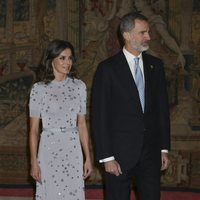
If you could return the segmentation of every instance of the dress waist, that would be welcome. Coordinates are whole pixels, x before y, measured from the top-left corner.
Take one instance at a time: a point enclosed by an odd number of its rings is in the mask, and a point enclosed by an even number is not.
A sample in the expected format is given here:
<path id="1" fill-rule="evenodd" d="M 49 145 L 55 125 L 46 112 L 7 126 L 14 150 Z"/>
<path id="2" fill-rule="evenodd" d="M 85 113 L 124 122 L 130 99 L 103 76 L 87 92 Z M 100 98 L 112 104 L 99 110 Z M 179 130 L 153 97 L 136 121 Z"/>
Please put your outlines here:
<path id="1" fill-rule="evenodd" d="M 77 131 L 78 129 L 78 127 L 62 127 L 58 128 L 43 128 L 43 131 L 49 131 L 52 132 L 50 131 L 57 132 L 62 132 L 73 131 Z"/>

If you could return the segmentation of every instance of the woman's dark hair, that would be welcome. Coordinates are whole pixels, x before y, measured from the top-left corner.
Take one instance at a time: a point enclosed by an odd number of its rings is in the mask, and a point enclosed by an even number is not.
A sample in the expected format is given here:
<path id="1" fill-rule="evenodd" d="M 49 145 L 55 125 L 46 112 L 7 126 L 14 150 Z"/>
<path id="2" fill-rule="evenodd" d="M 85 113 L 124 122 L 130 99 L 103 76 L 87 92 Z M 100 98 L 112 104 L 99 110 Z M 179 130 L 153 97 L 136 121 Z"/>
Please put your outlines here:
<path id="1" fill-rule="evenodd" d="M 76 60 L 75 55 L 74 48 L 70 42 L 62 40 L 56 39 L 49 43 L 42 57 L 42 59 L 39 68 L 40 68 L 39 71 L 41 71 L 40 78 L 40 80 L 44 81 L 47 84 L 52 81 L 55 77 L 54 76 L 52 64 L 53 59 L 59 56 L 61 52 L 65 50 L 66 49 L 70 49 L 72 53 L 72 66 L 70 71 L 68 75 L 69 76 L 73 78 L 77 77 L 76 76 Z"/>

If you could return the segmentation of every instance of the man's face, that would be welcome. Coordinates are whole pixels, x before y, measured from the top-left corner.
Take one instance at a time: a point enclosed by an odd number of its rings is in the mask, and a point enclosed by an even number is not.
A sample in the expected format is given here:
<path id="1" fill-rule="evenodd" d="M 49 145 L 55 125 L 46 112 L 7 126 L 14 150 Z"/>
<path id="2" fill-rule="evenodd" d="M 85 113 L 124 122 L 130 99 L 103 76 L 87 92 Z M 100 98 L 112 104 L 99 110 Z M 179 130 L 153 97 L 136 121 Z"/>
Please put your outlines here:
<path id="1" fill-rule="evenodd" d="M 124 33 L 124 35 L 125 43 L 130 50 L 137 51 L 139 53 L 140 53 L 147 50 L 149 48 L 148 41 L 150 40 L 149 31 L 149 27 L 148 22 L 144 21 L 145 20 L 140 20 L 136 19 L 135 22 L 135 26 L 131 31 Z"/>

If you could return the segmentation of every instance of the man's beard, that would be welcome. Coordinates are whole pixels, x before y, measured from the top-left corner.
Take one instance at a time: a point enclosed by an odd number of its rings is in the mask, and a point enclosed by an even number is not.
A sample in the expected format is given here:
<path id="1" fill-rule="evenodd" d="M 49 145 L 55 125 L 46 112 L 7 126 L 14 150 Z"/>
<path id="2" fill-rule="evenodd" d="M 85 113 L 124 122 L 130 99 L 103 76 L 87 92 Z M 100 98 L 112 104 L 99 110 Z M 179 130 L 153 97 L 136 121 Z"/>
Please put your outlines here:
<path id="1" fill-rule="evenodd" d="M 146 43 L 141 44 L 133 43 L 132 42 L 132 47 L 139 52 L 141 52 L 145 51 L 149 49 L 149 45 Z"/>

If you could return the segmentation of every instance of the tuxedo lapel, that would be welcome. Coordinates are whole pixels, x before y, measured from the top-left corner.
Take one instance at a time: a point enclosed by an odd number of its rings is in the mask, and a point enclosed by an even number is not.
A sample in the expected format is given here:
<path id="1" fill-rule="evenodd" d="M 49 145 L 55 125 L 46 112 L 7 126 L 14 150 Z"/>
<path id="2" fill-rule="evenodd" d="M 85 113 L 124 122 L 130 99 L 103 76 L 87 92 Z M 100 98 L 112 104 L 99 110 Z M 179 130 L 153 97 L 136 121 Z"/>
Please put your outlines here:
<path id="1" fill-rule="evenodd" d="M 135 83 L 134 79 L 131 73 L 129 66 L 125 57 L 122 51 L 120 51 L 118 55 L 116 57 L 116 63 L 115 72 L 117 75 L 118 81 L 119 79 L 122 86 L 127 92 L 126 91 L 127 96 L 131 96 L 129 97 L 134 101 L 138 103 L 138 107 L 141 107 L 140 103 L 139 96 L 136 84 Z M 141 109 L 142 111 L 142 108 Z"/>
<path id="2" fill-rule="evenodd" d="M 150 61 L 148 58 L 148 56 L 144 53 L 142 54 L 143 62 L 144 71 L 145 87 L 145 111 L 148 108 L 149 104 L 149 100 L 152 94 L 153 94 L 152 89 L 152 84 L 154 80 L 153 79 L 154 75 L 153 74 L 154 70 L 154 66 Z"/>

